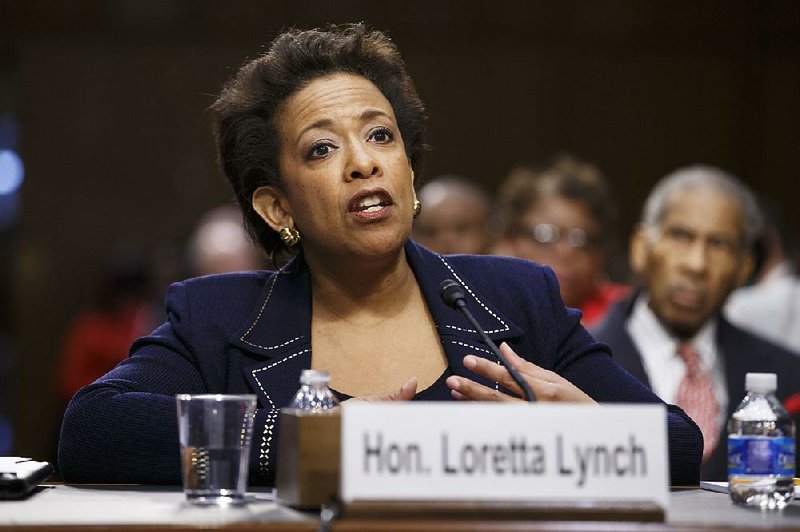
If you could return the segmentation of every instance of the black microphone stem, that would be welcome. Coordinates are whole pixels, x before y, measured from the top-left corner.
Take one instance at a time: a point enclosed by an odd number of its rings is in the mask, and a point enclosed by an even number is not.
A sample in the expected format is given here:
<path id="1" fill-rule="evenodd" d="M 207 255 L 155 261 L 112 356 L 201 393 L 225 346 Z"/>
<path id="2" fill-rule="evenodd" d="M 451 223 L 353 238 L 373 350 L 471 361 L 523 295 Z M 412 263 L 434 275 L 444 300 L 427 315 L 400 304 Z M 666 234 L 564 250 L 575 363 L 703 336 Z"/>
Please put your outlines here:
<path id="1" fill-rule="evenodd" d="M 511 365 L 496 345 L 488 336 L 468 309 L 463 299 L 455 302 L 455 306 L 461 311 L 472 325 L 483 341 L 498 358 L 501 363 L 507 370 L 513 379 L 523 392 L 524 399 L 529 402 L 536 402 L 536 397 L 533 391 L 525 380 L 521 376 L 517 370 Z"/>

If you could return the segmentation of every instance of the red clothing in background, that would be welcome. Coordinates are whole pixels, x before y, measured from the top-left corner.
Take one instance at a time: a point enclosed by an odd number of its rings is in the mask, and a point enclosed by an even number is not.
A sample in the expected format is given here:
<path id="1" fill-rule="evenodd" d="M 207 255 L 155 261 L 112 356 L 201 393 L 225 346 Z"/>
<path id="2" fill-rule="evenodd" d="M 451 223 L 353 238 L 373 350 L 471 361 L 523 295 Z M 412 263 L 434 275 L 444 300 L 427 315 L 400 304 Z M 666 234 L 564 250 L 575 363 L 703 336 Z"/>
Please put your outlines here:
<path id="1" fill-rule="evenodd" d="M 129 303 L 112 312 L 89 311 L 77 316 L 67 332 L 61 356 L 60 378 L 58 387 L 61 398 L 66 402 L 82 387 L 102 376 L 127 357 L 131 345 L 135 339 L 150 332 L 155 324 L 155 315 L 149 304 L 140 303 Z"/>
<path id="2" fill-rule="evenodd" d="M 581 305 L 580 310 L 584 313 L 581 322 L 584 327 L 588 328 L 598 323 L 605 315 L 611 305 L 617 301 L 626 298 L 630 292 L 630 286 L 613 283 L 604 283 L 599 285 L 594 294 Z"/>

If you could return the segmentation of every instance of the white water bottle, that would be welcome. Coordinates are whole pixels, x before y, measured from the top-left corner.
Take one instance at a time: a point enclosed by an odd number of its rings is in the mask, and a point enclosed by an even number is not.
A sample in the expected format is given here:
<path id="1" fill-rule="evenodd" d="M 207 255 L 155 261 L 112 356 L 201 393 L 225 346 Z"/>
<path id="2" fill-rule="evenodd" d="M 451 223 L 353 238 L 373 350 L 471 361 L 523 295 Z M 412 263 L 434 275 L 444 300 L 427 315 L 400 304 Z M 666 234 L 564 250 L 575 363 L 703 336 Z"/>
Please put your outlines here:
<path id="1" fill-rule="evenodd" d="M 329 387 L 330 378 L 327 371 L 308 369 L 302 371 L 300 379 L 300 388 L 295 395 L 290 407 L 288 408 L 309 413 L 320 413 L 331 409 L 335 407 L 340 403 Z"/>
<path id="2" fill-rule="evenodd" d="M 777 385 L 777 376 L 771 373 L 747 373 L 745 386 L 747 394 L 732 415 L 728 425 L 728 475 L 730 496 L 735 503 L 767 509 L 783 508 L 792 500 L 794 493 L 793 479 L 795 471 L 795 425 L 784 408 L 774 395 Z"/>

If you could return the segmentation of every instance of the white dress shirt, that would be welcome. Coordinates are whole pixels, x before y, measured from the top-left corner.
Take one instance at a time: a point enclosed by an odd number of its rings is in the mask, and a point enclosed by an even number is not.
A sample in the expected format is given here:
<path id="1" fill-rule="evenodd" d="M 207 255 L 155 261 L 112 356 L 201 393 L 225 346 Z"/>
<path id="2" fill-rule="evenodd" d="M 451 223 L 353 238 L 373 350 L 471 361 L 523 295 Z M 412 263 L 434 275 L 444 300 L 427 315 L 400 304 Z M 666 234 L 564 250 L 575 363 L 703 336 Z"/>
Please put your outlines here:
<path id="1" fill-rule="evenodd" d="M 644 368 L 654 393 L 667 403 L 674 404 L 679 386 L 686 373 L 686 365 L 676 351 L 680 341 L 669 333 L 658 320 L 648 305 L 649 298 L 643 293 L 636 301 L 631 315 L 625 326 L 641 356 Z M 718 425 L 721 429 L 726 421 L 728 400 L 725 382 L 724 362 L 718 351 L 716 339 L 716 318 L 708 321 L 690 342 L 697 351 L 702 365 L 710 372 L 713 383 L 714 393 L 719 406 Z"/>

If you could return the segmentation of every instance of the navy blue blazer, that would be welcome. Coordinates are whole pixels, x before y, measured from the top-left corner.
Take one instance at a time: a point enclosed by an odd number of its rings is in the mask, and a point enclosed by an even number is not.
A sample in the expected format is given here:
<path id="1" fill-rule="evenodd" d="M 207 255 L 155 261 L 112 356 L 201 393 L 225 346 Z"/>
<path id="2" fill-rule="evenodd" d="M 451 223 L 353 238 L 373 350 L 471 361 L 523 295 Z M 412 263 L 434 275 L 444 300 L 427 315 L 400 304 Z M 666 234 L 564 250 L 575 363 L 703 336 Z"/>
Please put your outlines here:
<path id="1" fill-rule="evenodd" d="M 778 399 L 782 401 L 800 390 L 800 356 L 735 326 L 720 315 L 718 319 L 716 339 L 724 370 L 728 401 L 727 417 L 731 415 L 745 395 L 745 377 L 747 372 L 759 372 L 776 373 L 778 377 Z M 646 372 L 640 354 L 627 330 L 627 323 L 635 302 L 635 296 L 625 301 L 617 302 L 609 311 L 606 317 L 592 332 L 596 339 L 611 345 L 616 361 L 643 383 L 651 388 L 651 378 Z M 701 479 L 714 481 L 727 480 L 727 430 L 722 427 L 718 446 L 701 470 Z"/>
<path id="2" fill-rule="evenodd" d="M 299 384 L 300 371 L 311 366 L 311 294 L 309 272 L 301 256 L 275 272 L 249 272 L 205 277 L 173 284 L 166 297 L 168 320 L 150 335 L 135 341 L 128 358 L 106 375 L 79 391 L 70 403 L 65 414 L 59 447 L 59 466 L 67 482 L 181 483 L 175 393 L 256 393 L 258 400 L 250 468 L 251 482 L 272 484 L 275 472 L 279 409 L 289 404 Z M 565 377 L 599 402 L 661 403 L 660 399 L 613 361 L 607 347 L 597 343 L 580 324 L 580 312 L 564 308 L 552 270 L 519 259 L 479 256 L 439 256 L 409 240 L 404 250 L 437 328 L 451 372 L 492 385 L 463 368 L 462 359 L 467 353 L 495 359 L 463 316 L 440 301 L 439 283 L 452 277 L 465 286 L 468 306 L 494 342 L 507 341 L 520 355 Z M 674 484 L 697 483 L 703 440 L 695 424 L 678 407 L 668 407 L 668 422 L 671 477 Z M 382 356 L 392 356 L 390 346 Z"/>

